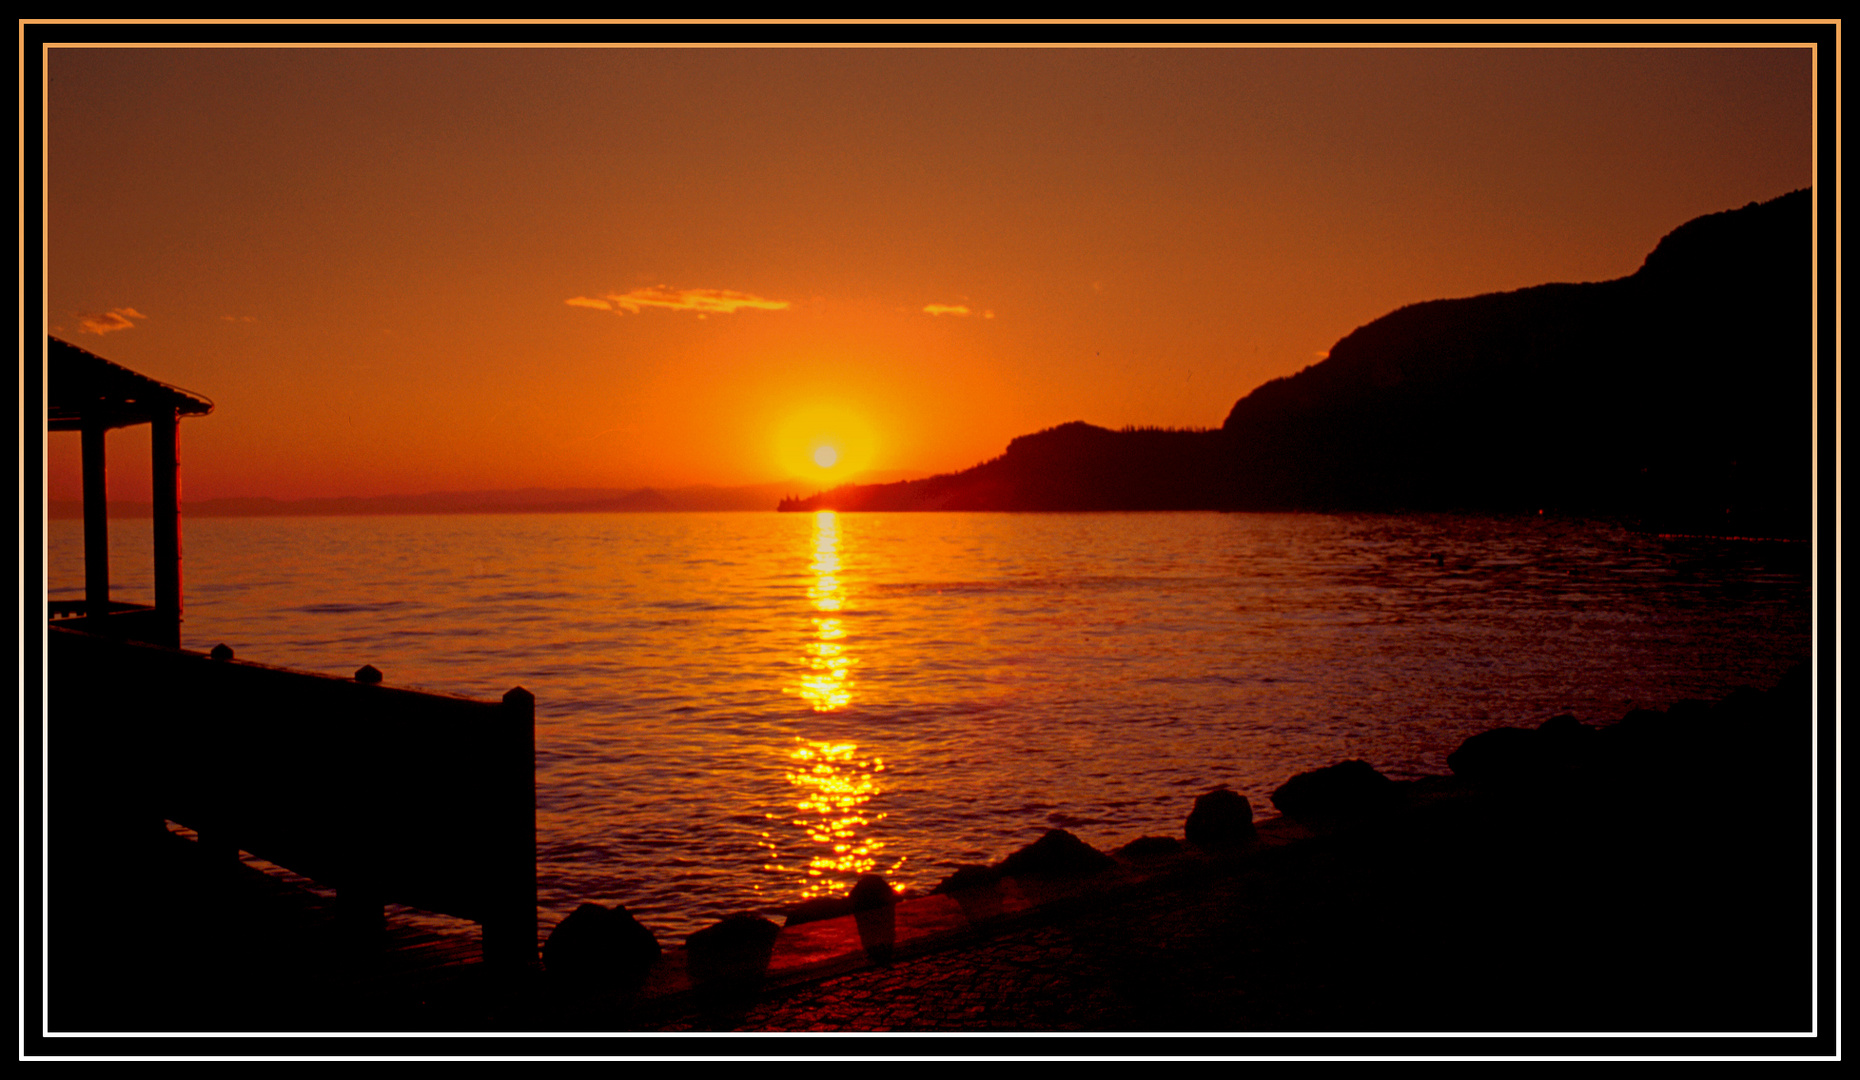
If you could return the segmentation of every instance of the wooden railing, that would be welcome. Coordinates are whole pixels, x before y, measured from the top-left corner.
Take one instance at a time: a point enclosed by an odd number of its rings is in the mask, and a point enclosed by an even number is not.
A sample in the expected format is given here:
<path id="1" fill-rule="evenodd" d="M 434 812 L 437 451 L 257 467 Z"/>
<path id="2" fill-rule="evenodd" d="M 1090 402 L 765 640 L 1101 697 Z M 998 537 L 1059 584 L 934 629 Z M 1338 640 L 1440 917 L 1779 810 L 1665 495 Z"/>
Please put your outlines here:
<path id="1" fill-rule="evenodd" d="M 93 613 L 90 603 L 81 601 L 48 602 L 48 612 L 54 625 L 108 637 L 174 647 L 179 644 L 179 624 L 171 613 L 163 612 L 152 606 L 111 601 L 101 614 Z"/>
<path id="2" fill-rule="evenodd" d="M 493 703 L 382 686 L 51 627 L 48 640 L 48 825 L 52 844 L 86 845 L 107 834 L 172 821 L 197 831 L 203 845 L 220 848 L 230 860 L 240 849 L 336 889 L 339 915 L 363 939 L 379 932 L 386 902 L 479 921 L 487 964 L 527 965 L 536 959 L 534 700 L 520 687 Z"/>

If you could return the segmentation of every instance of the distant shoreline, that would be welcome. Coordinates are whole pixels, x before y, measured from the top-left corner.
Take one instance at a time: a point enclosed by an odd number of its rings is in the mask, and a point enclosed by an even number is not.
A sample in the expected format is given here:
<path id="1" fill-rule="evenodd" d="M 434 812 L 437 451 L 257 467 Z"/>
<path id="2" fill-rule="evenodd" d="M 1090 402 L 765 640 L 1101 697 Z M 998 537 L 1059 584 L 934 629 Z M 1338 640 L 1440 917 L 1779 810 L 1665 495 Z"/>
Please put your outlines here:
<path id="1" fill-rule="evenodd" d="M 752 511 L 773 512 L 782 501 L 793 499 L 812 485 L 799 481 L 774 481 L 747 485 L 690 485 L 678 487 L 519 489 L 432 492 L 370 496 L 340 496 L 288 499 L 265 496 L 245 496 L 183 501 L 181 508 L 184 517 L 382 516 L 390 515 Z M 147 500 L 109 500 L 108 514 L 111 519 L 150 518 L 152 504 Z M 49 520 L 82 519 L 82 499 L 50 499 L 45 508 Z M 870 483 L 903 474 L 895 472 L 861 474 Z"/>
<path id="2" fill-rule="evenodd" d="M 364 497 L 350 496 L 287 500 L 264 497 L 235 497 L 181 503 L 183 517 L 387 516 L 396 515 L 624 512 L 773 511 L 778 501 L 796 485 L 766 484 L 737 487 L 702 487 L 671 489 L 592 490 L 580 489 L 434 493 Z M 108 504 L 108 516 L 113 519 L 150 518 L 151 502 L 115 499 Z M 83 508 L 81 500 L 54 499 L 47 502 L 47 518 L 53 520 L 82 519 Z"/>

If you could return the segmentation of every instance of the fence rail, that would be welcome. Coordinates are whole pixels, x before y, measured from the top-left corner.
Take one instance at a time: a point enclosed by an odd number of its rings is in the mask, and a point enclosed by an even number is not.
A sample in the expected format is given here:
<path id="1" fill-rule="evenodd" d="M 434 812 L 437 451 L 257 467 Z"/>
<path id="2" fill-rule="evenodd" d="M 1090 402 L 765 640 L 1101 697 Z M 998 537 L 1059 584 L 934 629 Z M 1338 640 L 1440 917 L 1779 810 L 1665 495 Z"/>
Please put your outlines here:
<path id="1" fill-rule="evenodd" d="M 250 853 L 335 888 L 343 916 L 363 936 L 380 928 L 383 904 L 397 903 L 480 922 L 487 964 L 530 963 L 536 956 L 534 701 L 521 687 L 493 703 L 382 686 L 51 627 L 48 640 L 48 823 L 53 844 L 85 844 L 88 836 L 171 820 L 195 830 L 205 845 Z"/>

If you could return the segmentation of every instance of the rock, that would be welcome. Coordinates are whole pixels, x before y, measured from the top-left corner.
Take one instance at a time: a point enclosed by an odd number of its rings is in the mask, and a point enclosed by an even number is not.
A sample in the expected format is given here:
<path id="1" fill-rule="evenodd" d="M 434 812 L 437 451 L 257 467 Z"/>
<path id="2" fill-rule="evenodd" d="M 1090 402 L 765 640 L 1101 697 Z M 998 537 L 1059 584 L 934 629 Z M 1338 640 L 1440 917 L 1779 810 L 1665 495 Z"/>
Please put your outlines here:
<path id="1" fill-rule="evenodd" d="M 1813 685 L 1813 671 L 1809 662 L 1803 661 L 1793 666 L 1778 682 L 1771 692 L 1772 697 L 1783 703 L 1784 707 L 1792 708 L 1799 704 L 1805 706 L 1811 700 Z"/>
<path id="2" fill-rule="evenodd" d="M 1391 781 L 1362 760 L 1349 760 L 1320 769 L 1298 774 L 1274 791 L 1270 797 L 1275 807 L 1288 816 L 1295 818 L 1312 819 L 1353 816 L 1383 808 L 1393 801 L 1394 791 Z"/>
<path id="3" fill-rule="evenodd" d="M 1225 787 L 1219 787 L 1199 796 L 1185 822 L 1184 833 L 1188 842 L 1202 848 L 1216 849 L 1234 846 L 1256 836 L 1251 805 L 1245 797 Z"/>
<path id="4" fill-rule="evenodd" d="M 1116 854 L 1128 859 L 1141 860 L 1167 857 L 1181 853 L 1184 848 L 1183 842 L 1173 837 L 1155 836 L 1142 836 L 1125 844 L 1116 850 Z"/>
<path id="5" fill-rule="evenodd" d="M 1559 766 L 1572 767 L 1585 765 L 1595 752 L 1597 730 L 1579 721 L 1571 714 L 1563 714 L 1544 721 L 1537 730 L 1541 751 L 1549 763 Z"/>
<path id="6" fill-rule="evenodd" d="M 1111 858 L 1088 845 L 1069 832 L 1061 829 L 1048 830 L 1038 841 L 1011 854 L 997 866 L 1001 873 L 1011 877 L 1052 877 L 1090 874 L 1115 865 Z"/>
<path id="7" fill-rule="evenodd" d="M 1619 722 L 1603 730 L 1619 765 L 1633 760 L 1644 761 L 1656 757 L 1670 745 L 1675 733 L 1675 727 L 1664 712 L 1636 707 L 1625 714 Z"/>
<path id="8" fill-rule="evenodd" d="M 895 904 L 899 900 L 896 891 L 879 875 L 869 874 L 861 877 L 850 890 L 848 898 L 851 902 L 855 911 L 871 910 Z"/>
<path id="9" fill-rule="evenodd" d="M 1537 730 L 1550 738 L 1567 739 L 1575 739 L 1582 738 L 1592 730 L 1578 720 L 1573 714 L 1566 713 L 1549 718 L 1539 725 Z"/>
<path id="10" fill-rule="evenodd" d="M 1470 736 L 1448 758 L 1448 764 L 1455 775 L 1475 783 L 1495 783 L 1512 782 L 1532 776 L 1542 768 L 1542 740 L 1538 731 L 1512 727 L 1499 727 Z"/>
<path id="11" fill-rule="evenodd" d="M 623 905 L 611 910 L 596 903 L 583 903 L 551 932 L 541 951 L 546 972 L 553 978 L 590 988 L 640 978 L 660 956 L 661 949 L 652 933 L 631 916 Z"/>
<path id="12" fill-rule="evenodd" d="M 846 897 L 820 897 L 800 903 L 788 911 L 783 926 L 791 927 L 889 906 L 898 902 L 898 895 L 880 875 L 864 875 L 854 884 Z"/>
<path id="13" fill-rule="evenodd" d="M 213 647 L 208 654 L 211 659 L 223 661 L 233 659 L 235 655 L 233 650 L 223 642 Z"/>
<path id="14" fill-rule="evenodd" d="M 360 683 L 369 684 L 379 684 L 384 676 L 380 670 L 369 664 L 365 664 L 354 673 L 354 680 Z"/>
<path id="15" fill-rule="evenodd" d="M 1733 727 L 1761 720 L 1769 712 L 1769 695 L 1749 687 L 1739 687 L 1716 704 L 1713 709 L 1714 722 L 1723 727 Z"/>
<path id="16" fill-rule="evenodd" d="M 766 971 L 780 929 L 773 921 L 751 914 L 739 912 L 688 936 L 685 943 L 688 971 L 693 979 L 699 981 L 755 981 Z"/>
<path id="17" fill-rule="evenodd" d="M 783 927 L 792 927 L 849 915 L 855 911 L 853 901 L 847 897 L 818 897 L 800 903 L 789 909 L 783 923 Z"/>
<path id="18" fill-rule="evenodd" d="M 966 864 L 957 866 L 955 871 L 948 875 L 932 890 L 933 894 L 945 894 L 992 885 L 1003 876 L 1000 870 L 996 867 L 973 864 Z"/>

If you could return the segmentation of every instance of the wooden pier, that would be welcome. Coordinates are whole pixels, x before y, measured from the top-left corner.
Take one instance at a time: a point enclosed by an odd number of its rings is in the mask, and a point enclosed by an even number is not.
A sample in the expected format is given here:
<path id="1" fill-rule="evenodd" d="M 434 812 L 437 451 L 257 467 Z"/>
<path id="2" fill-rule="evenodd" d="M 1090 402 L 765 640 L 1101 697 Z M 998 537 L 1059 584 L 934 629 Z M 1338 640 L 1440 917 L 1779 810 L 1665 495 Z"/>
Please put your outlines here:
<path id="1" fill-rule="evenodd" d="M 492 703 L 383 685 L 381 672 L 366 664 L 349 680 L 238 660 L 224 645 L 208 653 L 183 651 L 178 432 L 180 419 L 210 414 L 212 402 L 48 337 L 46 427 L 82 437 L 85 516 L 85 597 L 47 605 L 45 768 L 48 1009 L 53 1029 L 70 1031 L 309 1030 L 408 1025 L 399 1014 L 459 983 L 489 980 L 500 993 L 530 977 L 537 964 L 533 697 L 519 686 Z M 155 527 L 155 604 L 141 607 L 111 600 L 104 433 L 112 428 L 151 426 Z M 396 904 L 460 920 L 457 934 L 421 933 L 388 913 Z"/>

